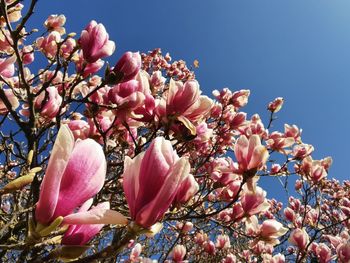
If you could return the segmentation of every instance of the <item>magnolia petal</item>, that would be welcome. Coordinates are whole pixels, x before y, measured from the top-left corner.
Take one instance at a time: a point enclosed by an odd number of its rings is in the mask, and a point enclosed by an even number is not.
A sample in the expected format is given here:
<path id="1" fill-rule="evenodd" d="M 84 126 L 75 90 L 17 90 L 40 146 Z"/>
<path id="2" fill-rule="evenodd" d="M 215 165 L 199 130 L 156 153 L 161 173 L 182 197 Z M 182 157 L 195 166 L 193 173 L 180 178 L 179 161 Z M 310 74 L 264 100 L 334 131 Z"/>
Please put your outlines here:
<path id="1" fill-rule="evenodd" d="M 257 168 L 263 164 L 265 164 L 269 156 L 269 154 L 266 148 L 267 147 L 260 145 L 262 146 L 257 146 L 254 150 L 251 159 L 247 168 L 250 169 Z"/>
<path id="2" fill-rule="evenodd" d="M 64 218 L 63 223 L 66 224 L 75 224 L 79 225 L 84 224 L 107 224 L 126 225 L 128 222 L 127 218 L 120 213 L 116 211 L 104 208 L 94 208 L 86 212 L 82 212 L 69 215 Z"/>
<path id="3" fill-rule="evenodd" d="M 132 218 L 136 215 L 135 207 L 135 203 L 139 189 L 139 177 L 141 164 L 144 154 L 144 152 L 137 156 L 133 159 L 132 159 L 127 156 L 125 158 L 124 164 L 123 183 L 123 187 L 127 201 L 129 206 L 130 214 Z"/>
<path id="4" fill-rule="evenodd" d="M 74 145 L 74 138 L 72 133 L 67 125 L 62 125 L 58 133 L 50 158 L 43 181 L 42 181 L 39 201 L 36 208 L 35 214 L 36 220 L 42 223 L 47 223 L 51 221 L 55 210 L 58 198 L 59 192 L 59 185 L 61 184 L 61 180 L 73 149 Z"/>
<path id="5" fill-rule="evenodd" d="M 87 200 L 97 194 L 103 186 L 106 174 L 106 160 L 102 148 L 98 143 L 91 139 L 87 139 L 77 142 L 70 156 L 69 161 L 62 177 L 59 192 L 59 198 L 54 216 L 65 216 L 71 213 L 75 209 L 83 204 Z"/>
<path id="6" fill-rule="evenodd" d="M 191 132 L 191 135 L 196 135 L 196 128 L 192 123 L 192 122 L 185 117 L 184 116 L 180 116 L 176 118 L 178 119 L 178 120 L 183 123 L 186 128 Z"/>
<path id="7" fill-rule="evenodd" d="M 138 212 L 136 221 L 145 227 L 149 227 L 161 217 L 165 212 L 169 206 L 172 202 L 175 196 L 179 186 L 179 182 L 180 182 L 189 174 L 190 170 L 190 164 L 186 158 L 182 157 L 174 164 L 174 166 L 164 182 L 162 187 L 153 200 L 146 205 Z"/>

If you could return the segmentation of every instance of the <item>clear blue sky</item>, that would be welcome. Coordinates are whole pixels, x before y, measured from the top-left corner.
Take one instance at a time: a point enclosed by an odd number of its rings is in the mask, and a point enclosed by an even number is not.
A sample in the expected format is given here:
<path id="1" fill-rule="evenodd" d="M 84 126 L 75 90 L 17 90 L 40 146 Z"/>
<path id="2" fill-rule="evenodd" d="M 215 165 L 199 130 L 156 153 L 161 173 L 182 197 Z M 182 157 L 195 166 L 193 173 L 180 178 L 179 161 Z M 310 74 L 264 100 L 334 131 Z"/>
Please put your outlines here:
<path id="1" fill-rule="evenodd" d="M 334 163 L 329 176 L 344 179 L 350 178 L 348 173 L 350 142 L 350 119 L 348 107 L 350 96 L 350 0 L 224 0 L 212 1 L 187 0 L 167 1 L 161 0 L 137 1 L 133 0 L 127 1 L 103 0 L 99 1 L 69 0 L 40 0 L 37 11 L 31 22 L 36 25 L 41 24 L 49 14 L 65 14 L 67 18 L 66 28 L 71 32 L 80 33 L 89 21 L 93 19 L 105 25 L 111 37 L 117 44 L 117 50 L 114 56 L 108 59 L 112 65 L 125 50 L 145 51 L 158 47 L 171 54 L 174 59 L 183 59 L 190 63 L 195 59 L 199 60 L 200 66 L 196 74 L 204 93 L 210 95 L 212 90 L 230 86 L 232 90 L 251 89 L 250 105 L 244 109 L 249 115 L 264 112 L 268 102 L 279 96 L 285 97 L 285 106 L 278 114 L 279 118 L 274 127 L 281 129 L 284 123 L 296 124 L 303 129 L 303 141 L 315 145 L 314 158 L 321 158 L 329 155 L 333 157 Z M 261 115 L 267 122 L 267 114 Z"/>

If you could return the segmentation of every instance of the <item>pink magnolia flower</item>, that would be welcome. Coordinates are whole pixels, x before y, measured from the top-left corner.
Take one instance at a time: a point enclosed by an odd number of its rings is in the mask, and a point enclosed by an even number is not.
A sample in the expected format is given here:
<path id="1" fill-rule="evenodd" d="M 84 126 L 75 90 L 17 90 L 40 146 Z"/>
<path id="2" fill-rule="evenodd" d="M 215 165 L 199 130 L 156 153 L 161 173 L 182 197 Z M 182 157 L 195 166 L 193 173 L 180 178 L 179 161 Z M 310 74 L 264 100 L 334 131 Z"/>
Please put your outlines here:
<path id="1" fill-rule="evenodd" d="M 183 262 L 184 259 L 186 255 L 186 247 L 182 245 L 177 245 L 173 248 L 171 256 L 173 261 L 177 263 L 182 262 Z"/>
<path id="2" fill-rule="evenodd" d="M 337 252 L 339 262 L 344 263 L 349 263 L 350 261 L 350 242 L 346 243 L 344 243 L 339 245 L 336 250 Z"/>
<path id="3" fill-rule="evenodd" d="M 193 105 L 198 101 L 201 92 L 200 91 L 198 82 L 195 80 L 189 80 L 184 83 L 171 79 L 169 86 L 169 92 L 167 96 L 167 100 L 166 107 L 167 114 L 181 115 L 189 109 Z"/>
<path id="4" fill-rule="evenodd" d="M 291 125 L 285 124 L 284 127 L 285 133 L 284 131 L 285 137 L 292 137 L 296 140 L 294 141 L 299 141 L 301 140 L 300 136 L 301 136 L 302 129 L 300 129 L 295 125 Z"/>
<path id="5" fill-rule="evenodd" d="M 44 37 L 40 37 L 36 40 L 36 44 L 39 49 L 50 59 L 52 59 L 56 56 L 57 52 L 57 45 L 61 40 L 61 34 L 56 31 L 51 31 L 48 36 Z"/>
<path id="6" fill-rule="evenodd" d="M 236 263 L 237 261 L 237 260 L 236 256 L 230 253 L 226 255 L 226 256 L 222 261 L 222 263 Z"/>
<path id="7" fill-rule="evenodd" d="M 76 68 L 77 72 L 81 73 L 84 78 L 90 75 L 91 74 L 93 74 L 100 70 L 103 66 L 104 65 L 104 61 L 100 59 L 91 63 L 85 63 L 82 52 L 80 52 L 78 56 L 78 60 L 76 62 Z"/>
<path id="8" fill-rule="evenodd" d="M 113 69 L 114 72 L 118 74 L 121 73 L 123 74 L 121 82 L 125 82 L 130 80 L 134 78 L 139 72 L 141 68 L 141 63 L 142 65 L 141 58 L 139 52 L 131 53 L 133 52 L 127 52 L 123 54 L 123 55 L 116 64 L 114 68 Z"/>
<path id="9" fill-rule="evenodd" d="M 287 233 L 288 229 L 283 227 L 283 225 L 279 222 L 273 219 L 269 219 L 264 221 L 260 227 L 260 237 L 267 243 L 274 245 L 279 244 L 279 242 L 278 238 L 286 233 Z"/>
<path id="10" fill-rule="evenodd" d="M 8 89 L 5 89 L 3 90 L 7 98 L 11 105 L 12 110 L 14 110 L 18 108 L 20 104 L 17 98 L 14 94 L 12 90 Z M 9 111 L 8 110 L 4 102 L 0 99 L 0 115 L 5 114 Z"/>
<path id="11" fill-rule="evenodd" d="M 22 50 L 22 58 L 23 64 L 27 65 L 28 64 L 32 63 L 34 60 L 34 50 L 32 46 L 24 46 Z"/>
<path id="12" fill-rule="evenodd" d="M 99 192 L 103 185 L 106 173 L 106 161 L 101 146 L 94 141 L 90 139 L 74 142 L 74 138 L 67 125 L 62 125 L 58 133 L 41 186 L 40 195 L 35 211 L 35 217 L 38 222 L 42 224 L 48 224 L 60 216 L 65 216 L 70 214 L 79 206 Z"/>
<path id="13" fill-rule="evenodd" d="M 210 241 L 205 241 L 202 246 L 203 246 L 205 252 L 209 254 L 210 255 L 215 255 L 216 251 L 215 245 L 212 241 L 208 240 Z"/>
<path id="14" fill-rule="evenodd" d="M 284 102 L 284 99 L 281 97 L 277 97 L 279 98 L 274 99 L 274 101 L 270 102 L 268 106 L 268 110 L 275 113 L 279 111 L 281 109 Z"/>
<path id="15" fill-rule="evenodd" d="M 130 255 L 130 261 L 133 262 L 140 262 L 141 258 L 140 255 L 142 251 L 142 247 L 140 243 L 137 243 L 132 249 Z"/>
<path id="16" fill-rule="evenodd" d="M 115 49 L 115 43 L 109 40 L 109 36 L 103 24 L 98 24 L 93 19 L 82 32 L 79 41 L 79 43 L 83 51 L 83 56 L 86 61 L 90 63 L 93 63 L 102 58 L 112 55 Z"/>
<path id="17" fill-rule="evenodd" d="M 314 249 L 313 249 L 320 263 L 327 263 L 331 262 L 332 258 L 332 252 L 330 248 L 324 243 L 316 244 L 314 243 L 311 245 L 314 245 L 315 244 Z"/>
<path id="18" fill-rule="evenodd" d="M 172 203 L 177 193 L 182 181 L 188 176 L 190 170 L 190 166 L 188 161 L 185 157 L 179 158 L 177 154 L 173 149 L 170 141 L 168 141 L 161 137 L 157 137 L 151 144 L 147 150 L 132 159 L 128 157 L 125 158 L 123 178 L 123 186 L 129 207 L 131 217 L 137 224 L 147 228 L 156 223 L 163 215 Z"/>
<path id="19" fill-rule="evenodd" d="M 216 244 L 215 244 L 217 248 L 221 249 L 230 248 L 231 246 L 229 237 L 226 235 L 218 235 L 216 240 Z"/>
<path id="20" fill-rule="evenodd" d="M 14 56 L 10 56 L 12 57 L 5 58 L 1 58 L 0 61 L 0 75 L 3 77 L 9 78 L 12 77 L 15 71 L 14 64 L 16 60 L 16 57 Z"/>
<path id="21" fill-rule="evenodd" d="M 50 31 L 56 31 L 61 34 L 59 35 L 64 35 L 65 33 L 66 32 L 64 27 L 63 27 L 66 21 L 66 17 L 63 15 L 50 15 L 46 20 L 44 23 L 44 26 Z"/>
<path id="22" fill-rule="evenodd" d="M 231 98 L 231 102 L 236 108 L 240 108 L 245 106 L 248 102 L 248 99 L 250 95 L 250 90 L 241 90 L 233 93 Z"/>
<path id="23" fill-rule="evenodd" d="M 243 208 L 245 214 L 249 216 L 254 215 L 267 210 L 270 206 L 265 197 L 266 197 L 266 191 L 259 187 L 256 187 L 255 191 L 245 191 L 242 196 L 241 199 L 242 208 Z"/>
<path id="24" fill-rule="evenodd" d="M 45 92 L 43 92 L 36 98 L 35 103 L 35 108 L 39 111 L 41 115 L 51 119 L 55 117 L 59 112 L 62 101 L 62 97 L 60 96 L 56 87 L 55 86 L 51 86 L 47 88 Z M 46 91 L 48 93 L 48 97 L 46 93 Z"/>
<path id="25" fill-rule="evenodd" d="M 239 166 L 236 172 L 243 173 L 252 169 L 258 169 L 265 164 L 269 156 L 269 154 L 265 146 L 261 145 L 261 138 L 257 135 L 252 135 L 248 140 L 245 135 L 241 135 L 237 141 L 234 147 L 234 152 Z"/>
<path id="26" fill-rule="evenodd" d="M 292 231 L 288 240 L 290 243 L 296 246 L 301 250 L 304 250 L 309 242 L 309 237 L 305 230 L 303 229 L 297 228 Z"/>

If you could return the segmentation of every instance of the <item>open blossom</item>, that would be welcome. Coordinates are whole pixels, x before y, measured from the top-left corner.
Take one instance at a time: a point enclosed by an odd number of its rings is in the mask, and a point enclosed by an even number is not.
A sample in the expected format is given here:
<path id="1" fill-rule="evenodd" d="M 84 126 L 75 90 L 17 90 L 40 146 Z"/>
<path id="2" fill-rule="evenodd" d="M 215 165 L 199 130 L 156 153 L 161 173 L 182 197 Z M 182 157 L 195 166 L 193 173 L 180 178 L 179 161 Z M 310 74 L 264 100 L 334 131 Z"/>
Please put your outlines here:
<path id="1" fill-rule="evenodd" d="M 103 24 L 98 24 L 93 19 L 82 32 L 79 41 L 79 43 L 83 51 L 83 56 L 86 61 L 90 63 L 93 63 L 102 58 L 112 55 L 115 49 L 115 44 L 113 41 L 109 40 L 109 36 Z"/>
<path id="2" fill-rule="evenodd" d="M 122 77 L 121 82 L 125 82 L 130 80 L 134 78 L 139 72 L 141 68 L 141 57 L 138 51 L 134 53 L 132 52 L 125 52 L 116 64 L 113 70 L 116 74 L 122 74 Z"/>
<path id="3" fill-rule="evenodd" d="M 195 103 L 196 103 L 199 98 L 201 92 L 200 91 L 198 82 L 195 80 L 187 80 L 184 84 L 180 81 L 175 81 L 171 78 L 169 86 L 169 92 L 167 96 L 167 100 L 166 109 L 168 115 L 170 114 L 181 115 L 187 110 Z"/>
<path id="4" fill-rule="evenodd" d="M 44 23 L 44 26 L 50 31 L 56 31 L 61 34 L 59 35 L 64 35 L 65 33 L 65 28 L 63 27 L 66 21 L 66 17 L 63 15 L 50 15 Z"/>
<path id="5" fill-rule="evenodd" d="M 123 178 L 123 186 L 129 207 L 131 217 L 137 224 L 146 228 L 150 227 L 160 219 L 172 203 L 176 195 L 182 181 L 188 176 L 190 168 L 188 160 L 185 157 L 179 158 L 176 152 L 174 151 L 170 142 L 161 137 L 157 137 L 151 144 L 146 151 L 138 155 L 133 159 L 125 158 Z"/>
<path id="6" fill-rule="evenodd" d="M 248 171 L 252 169 L 258 169 L 265 164 L 269 156 L 269 154 L 265 146 L 261 145 L 261 138 L 257 135 L 252 135 L 248 140 L 245 135 L 241 135 L 237 141 L 234 147 L 234 152 L 239 166 L 236 172 L 241 173 Z"/>
<path id="7" fill-rule="evenodd" d="M 284 228 L 282 224 L 273 219 L 269 219 L 264 221 L 260 227 L 260 237 L 266 242 L 270 244 L 274 245 L 279 243 L 278 238 L 286 233 L 289 230 L 286 228 Z"/>
<path id="8" fill-rule="evenodd" d="M 72 133 L 66 125 L 62 125 L 57 136 L 41 186 L 40 195 L 35 211 L 35 219 L 42 224 L 48 224 L 60 216 L 65 216 L 70 214 L 79 206 L 99 192 L 103 185 L 106 173 L 106 162 L 102 147 L 92 140 L 88 139 L 75 142 Z"/>
<path id="9" fill-rule="evenodd" d="M 266 199 L 266 191 L 259 187 L 256 187 L 255 191 L 245 191 L 242 196 L 241 201 L 242 207 L 246 215 L 250 216 L 267 210 L 270 206 Z"/>
<path id="10" fill-rule="evenodd" d="M 57 52 L 57 48 L 58 48 L 57 44 L 61 41 L 61 35 L 56 31 L 51 31 L 48 36 L 44 37 L 40 37 L 36 40 L 36 44 L 39 49 L 50 59 L 52 59 L 56 56 Z"/>
<path id="11" fill-rule="evenodd" d="M 59 94 L 57 89 L 55 86 L 51 86 L 47 88 L 45 92 L 43 92 L 36 98 L 35 102 L 35 106 L 42 116 L 44 116 L 48 118 L 53 118 L 58 114 L 62 102 L 62 98 Z M 47 91 L 48 95 L 47 97 L 46 93 Z"/>

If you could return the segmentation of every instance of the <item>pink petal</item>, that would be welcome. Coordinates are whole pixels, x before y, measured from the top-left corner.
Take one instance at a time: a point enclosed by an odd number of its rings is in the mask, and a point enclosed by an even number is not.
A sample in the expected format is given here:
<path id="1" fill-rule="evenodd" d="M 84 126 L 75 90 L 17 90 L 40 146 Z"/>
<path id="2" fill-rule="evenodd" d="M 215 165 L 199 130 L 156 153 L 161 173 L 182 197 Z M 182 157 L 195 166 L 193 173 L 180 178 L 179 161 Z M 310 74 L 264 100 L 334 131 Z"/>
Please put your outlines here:
<path id="1" fill-rule="evenodd" d="M 77 207 L 81 205 L 88 199 L 97 194 L 101 189 L 104 183 L 106 172 L 106 160 L 102 148 L 98 143 L 91 139 L 88 139 L 77 142 L 70 157 L 69 161 L 63 175 L 59 192 L 59 196 L 55 213 L 54 216 L 65 216 L 73 211 Z"/>
<path id="2" fill-rule="evenodd" d="M 74 139 L 73 135 L 69 129 L 67 125 L 62 125 L 58 133 L 50 158 L 43 181 L 42 180 L 40 195 L 35 212 L 36 220 L 42 223 L 49 223 L 52 219 L 56 206 L 58 198 L 59 192 L 59 188 L 63 174 L 68 162 L 74 146 Z"/>
<path id="3" fill-rule="evenodd" d="M 135 203 L 139 189 L 139 176 L 141 163 L 144 155 L 144 153 L 141 153 L 133 159 L 132 159 L 127 156 L 125 157 L 124 166 L 123 183 L 123 187 L 127 201 L 128 201 L 129 208 L 131 217 L 134 218 L 136 215 L 135 207 Z"/>
<path id="4" fill-rule="evenodd" d="M 188 175 L 190 171 L 190 164 L 186 158 L 180 158 L 175 164 L 170 172 L 167 176 L 161 188 L 156 192 L 156 196 L 139 211 L 137 215 L 136 222 L 140 223 L 143 227 L 149 227 L 155 223 L 166 211 L 169 207 L 173 200 L 177 192 L 179 186 L 184 177 Z"/>

